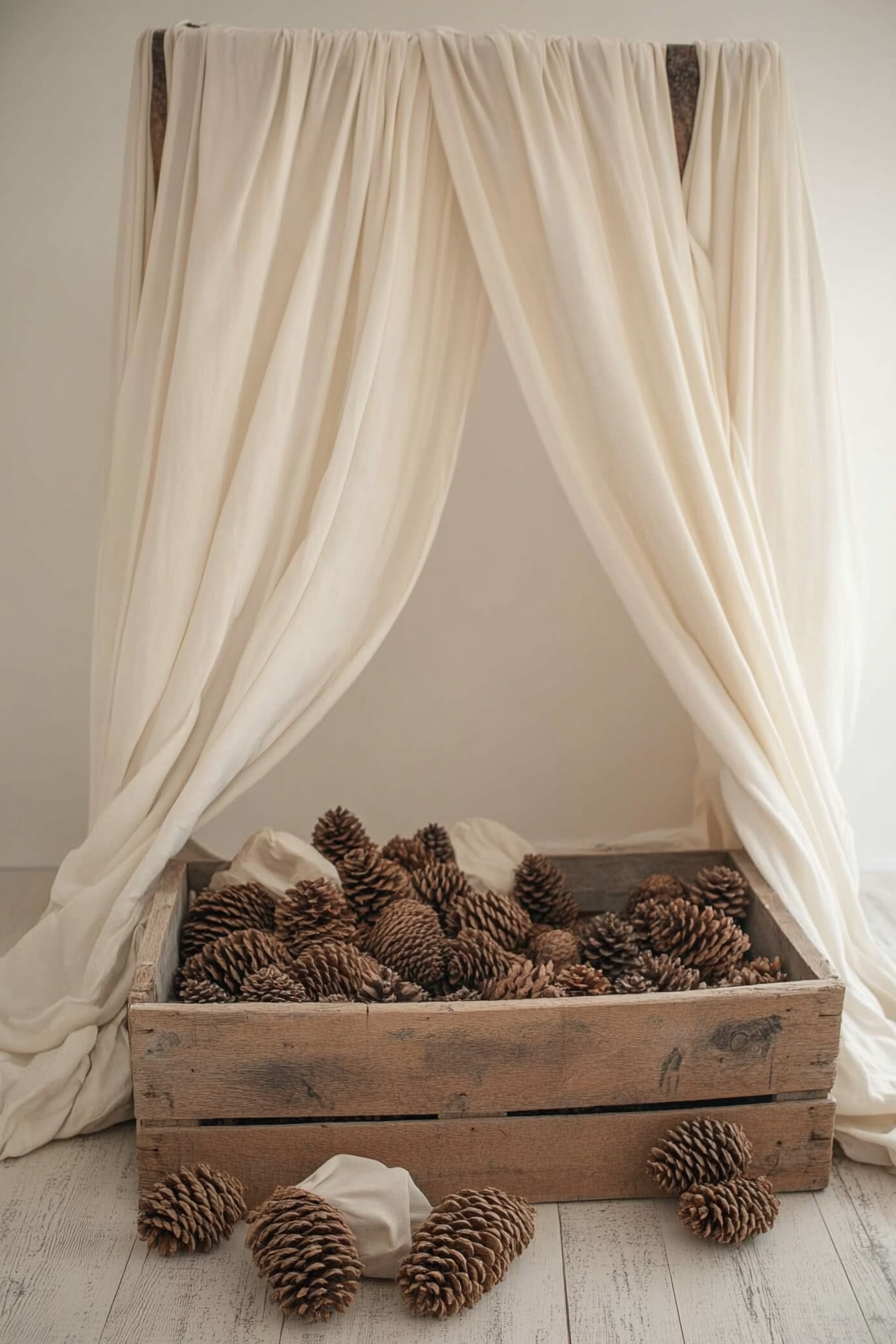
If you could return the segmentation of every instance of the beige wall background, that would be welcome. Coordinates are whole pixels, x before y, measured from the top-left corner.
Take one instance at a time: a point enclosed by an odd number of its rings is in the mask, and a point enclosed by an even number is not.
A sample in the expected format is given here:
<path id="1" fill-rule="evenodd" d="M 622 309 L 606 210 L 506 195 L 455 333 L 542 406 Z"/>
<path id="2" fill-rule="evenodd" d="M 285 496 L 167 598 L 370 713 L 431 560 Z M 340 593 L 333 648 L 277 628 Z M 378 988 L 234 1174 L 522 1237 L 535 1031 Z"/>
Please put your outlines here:
<path id="1" fill-rule="evenodd" d="M 289 759 L 209 826 L 200 838 L 226 853 L 259 824 L 308 833 L 318 812 L 338 801 L 357 808 L 377 836 L 474 814 L 495 816 L 537 841 L 603 839 L 687 819 L 693 757 L 689 728 L 582 537 L 548 465 L 499 341 L 491 337 L 444 522 L 417 589 L 390 637 L 345 699 Z M 142 28 L 172 24 L 186 16 L 172 0 L 0 0 L 0 170 L 2 486 L 0 511 L 0 867 L 52 866 L 82 838 L 86 819 L 87 714 L 91 612 L 105 461 L 110 310 L 124 125 L 134 41 Z M 870 587 L 867 669 L 855 740 L 842 776 L 866 866 L 896 868 L 892 799 L 896 788 L 896 548 L 893 538 L 896 467 L 889 396 L 894 364 L 896 155 L 895 4 L 887 0 L 668 0 L 417 0 L 191 0 L 189 19 L 238 25 L 414 28 L 435 23 L 476 30 L 501 24 L 543 31 L 676 41 L 724 37 L 778 40 L 789 60 L 837 326 L 844 408 L 854 452 Z"/>

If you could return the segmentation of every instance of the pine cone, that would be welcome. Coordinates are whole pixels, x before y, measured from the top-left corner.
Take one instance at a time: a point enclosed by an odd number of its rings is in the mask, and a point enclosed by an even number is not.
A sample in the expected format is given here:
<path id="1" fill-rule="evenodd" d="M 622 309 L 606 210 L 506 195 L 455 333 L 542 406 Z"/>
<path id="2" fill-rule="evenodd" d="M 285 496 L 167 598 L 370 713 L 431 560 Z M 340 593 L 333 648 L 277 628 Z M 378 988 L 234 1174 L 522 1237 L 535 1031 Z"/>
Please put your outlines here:
<path id="1" fill-rule="evenodd" d="M 184 1167 L 166 1177 L 139 1199 L 137 1235 L 164 1256 L 182 1250 L 188 1252 L 207 1251 L 231 1236 L 233 1227 L 246 1213 L 242 1182 L 227 1173 L 213 1170 L 201 1163 L 193 1169 Z"/>
<path id="2" fill-rule="evenodd" d="M 659 991 L 672 992 L 697 990 L 702 984 L 700 971 L 694 967 L 687 967 L 678 958 L 663 954 L 654 955 L 644 951 L 640 956 L 637 969 L 647 980 L 656 985 Z"/>
<path id="3" fill-rule="evenodd" d="M 576 964 L 560 971 L 555 978 L 555 985 L 567 996 L 598 996 L 612 992 L 612 983 L 598 968 L 583 964 Z"/>
<path id="4" fill-rule="evenodd" d="M 784 982 L 790 978 L 783 969 L 780 958 L 757 957 L 752 960 L 729 968 L 723 977 L 713 982 L 716 986 L 748 986 Z"/>
<path id="5" fill-rule="evenodd" d="M 241 995 L 242 1001 L 255 1002 L 300 1002 L 307 1001 L 307 995 L 301 985 L 287 971 L 272 965 L 251 974 L 243 981 Z"/>
<path id="6" fill-rule="evenodd" d="M 575 899 L 567 892 L 564 878 L 557 868 L 543 855 L 531 854 L 524 858 L 516 870 L 513 895 L 529 914 L 533 921 L 555 928 L 573 928 L 580 912 Z"/>
<path id="7" fill-rule="evenodd" d="M 711 908 L 694 905 L 689 900 L 681 899 L 662 904 L 655 912 L 650 924 L 650 938 L 656 950 L 677 956 L 684 964 L 696 966 L 705 974 L 722 975 L 742 960 L 750 945 L 749 937 L 729 917 L 715 914 Z"/>
<path id="8" fill-rule="evenodd" d="M 432 823 L 417 831 L 415 838 L 421 842 L 427 850 L 431 861 L 442 864 L 457 866 L 456 854 L 448 832 L 444 827 L 437 823 Z"/>
<path id="9" fill-rule="evenodd" d="M 384 858 L 396 863 L 402 868 L 409 873 L 428 864 L 432 859 L 429 851 L 421 840 L 415 837 L 404 837 L 396 835 L 382 847 L 381 853 Z"/>
<path id="10" fill-rule="evenodd" d="M 725 1244 L 740 1244 L 747 1239 L 769 1231 L 774 1224 L 780 1209 L 780 1202 L 773 1192 L 770 1181 L 765 1177 L 738 1176 L 722 1183 L 696 1185 L 681 1195 L 678 1208 L 678 1216 L 683 1225 L 699 1237 Z"/>
<path id="11" fill-rule="evenodd" d="M 403 979 L 390 968 L 382 966 L 378 974 L 369 975 L 362 985 L 358 996 L 361 1001 L 372 1003 L 399 1003 L 428 1001 L 432 996 L 421 986 Z"/>
<path id="12" fill-rule="evenodd" d="M 360 992 L 362 986 L 378 969 L 374 961 L 350 944 L 323 941 L 310 944 L 296 960 L 290 969 L 292 975 L 299 983 L 309 999 L 316 1001 L 323 1001 L 333 995 L 343 995 L 347 998 L 355 998 Z"/>
<path id="13" fill-rule="evenodd" d="M 579 940 L 574 933 L 567 929 L 548 929 L 537 932 L 530 938 L 527 950 L 535 964 L 545 964 L 552 961 L 556 973 L 581 962 L 581 957 Z"/>
<path id="14" fill-rule="evenodd" d="M 563 990 L 554 985 L 553 964 L 535 966 L 531 961 L 525 960 L 512 967 L 508 973 L 499 980 L 487 982 L 481 991 L 484 1000 L 552 998 L 564 996 Z"/>
<path id="15" fill-rule="evenodd" d="M 447 941 L 443 933 L 435 910 L 416 899 L 394 901 L 383 912 L 372 930 L 367 943 L 369 954 L 404 978 L 430 989 L 439 983 L 444 976 L 447 951 Z"/>
<path id="16" fill-rule="evenodd" d="M 326 812 L 316 822 L 312 835 L 312 843 L 315 849 L 337 867 L 351 850 L 374 848 L 373 843 L 359 819 L 350 811 L 340 806 Z"/>
<path id="17" fill-rule="evenodd" d="M 744 1173 L 752 1157 L 752 1146 L 744 1130 L 737 1124 L 704 1116 L 683 1121 L 669 1132 L 661 1144 L 651 1149 L 647 1167 L 665 1194 L 677 1195 L 695 1184 L 720 1182 Z"/>
<path id="18" fill-rule="evenodd" d="M 362 1269 L 354 1236 L 343 1215 L 321 1197 L 297 1187 L 278 1187 L 261 1206 L 250 1214 L 247 1242 L 261 1276 L 268 1281 L 273 1295 L 284 1314 L 297 1313 L 304 1321 L 315 1323 L 328 1321 L 334 1312 L 341 1313 L 352 1305 L 359 1286 Z"/>
<path id="19" fill-rule="evenodd" d="M 581 930 L 581 960 L 598 967 L 611 978 L 636 969 L 640 953 L 631 923 L 615 913 L 607 912 L 596 916 Z"/>
<path id="20" fill-rule="evenodd" d="M 746 918 L 750 903 L 750 891 L 748 883 L 739 871 L 725 866 L 718 866 L 700 871 L 690 889 L 691 893 L 713 909 L 716 914 L 726 915 L 737 922 L 741 922 Z"/>
<path id="21" fill-rule="evenodd" d="M 463 929 L 479 929 L 486 932 L 507 950 L 514 951 L 526 945 L 531 925 L 530 917 L 514 898 L 491 891 L 479 892 L 471 889 L 453 901 L 446 913 L 445 926 L 450 936 L 455 936 Z"/>
<path id="22" fill-rule="evenodd" d="M 472 989 L 467 986 L 463 986 L 451 992 L 440 995 L 439 1000 L 444 1002 L 481 1001 L 483 996 L 480 990 L 476 989 Z"/>
<path id="23" fill-rule="evenodd" d="M 274 898 L 263 886 L 252 883 L 225 887 L 221 891 L 203 890 L 196 895 L 184 920 L 180 938 L 180 955 L 183 962 L 207 944 L 229 933 L 248 928 L 253 928 L 272 932 L 274 927 Z"/>
<path id="24" fill-rule="evenodd" d="M 464 929 L 448 943 L 446 963 L 446 981 L 449 986 L 463 986 L 479 988 L 488 980 L 499 979 L 506 975 L 516 960 L 515 956 L 500 945 L 487 933 L 482 930 Z"/>
<path id="25" fill-rule="evenodd" d="M 454 901 L 470 893 L 471 889 L 465 876 L 455 864 L 447 864 L 439 862 L 429 862 L 411 873 L 411 882 L 416 893 L 420 899 L 435 909 L 443 922 L 447 919 L 449 910 Z"/>
<path id="26" fill-rule="evenodd" d="M 208 944 L 186 961 L 179 974 L 179 981 L 183 983 L 204 979 L 210 980 L 235 997 L 239 996 L 242 983 L 251 973 L 272 965 L 289 966 L 290 958 L 287 948 L 271 934 L 254 929 L 244 929 L 224 936 Z"/>
<path id="27" fill-rule="evenodd" d="M 369 924 L 374 924 L 385 907 L 394 900 L 410 898 L 414 895 L 409 876 L 399 865 L 385 858 L 375 849 L 355 849 L 348 853 L 338 866 L 344 894 L 350 906 L 359 920 Z"/>
<path id="28" fill-rule="evenodd" d="M 355 917 L 339 887 L 325 878 L 301 881 L 287 891 L 277 903 L 274 916 L 276 934 L 288 948 L 291 955 L 296 958 L 311 942 L 324 940 L 331 941 L 352 941 L 357 929 Z"/>
<path id="29" fill-rule="evenodd" d="M 646 879 L 628 898 L 625 909 L 625 915 L 632 924 L 636 938 L 642 941 L 649 941 L 651 921 L 660 906 L 674 900 L 683 899 L 692 900 L 699 905 L 703 903 L 691 893 L 682 881 L 668 874 L 654 874 Z"/>
<path id="30" fill-rule="evenodd" d="M 617 976 L 613 982 L 613 992 L 617 994 L 640 994 L 658 992 L 658 985 L 646 977 L 640 970 L 632 969 Z"/>
<path id="31" fill-rule="evenodd" d="M 194 1004 L 213 1003 L 234 1003 L 234 997 L 216 984 L 206 978 L 190 979 L 182 977 L 179 982 L 179 994 L 181 1001 Z"/>
<path id="32" fill-rule="evenodd" d="M 481 1191 L 463 1190 L 442 1200 L 413 1235 L 410 1253 L 399 1267 L 398 1282 L 405 1302 L 414 1315 L 444 1318 L 473 1306 L 505 1276 L 512 1260 L 524 1251 L 534 1235 L 535 1210 L 527 1201 L 490 1187 Z"/>

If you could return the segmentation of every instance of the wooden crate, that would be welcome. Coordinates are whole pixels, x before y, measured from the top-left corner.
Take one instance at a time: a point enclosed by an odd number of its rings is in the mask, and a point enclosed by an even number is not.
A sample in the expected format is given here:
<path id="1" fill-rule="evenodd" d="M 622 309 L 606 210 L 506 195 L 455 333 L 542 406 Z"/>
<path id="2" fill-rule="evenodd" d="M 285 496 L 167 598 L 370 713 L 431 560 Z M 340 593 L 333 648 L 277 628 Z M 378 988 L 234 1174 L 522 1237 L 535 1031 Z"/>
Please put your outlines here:
<path id="1" fill-rule="evenodd" d="M 829 1179 L 834 1108 L 831 1100 L 844 987 L 743 852 L 569 854 L 555 858 L 583 910 L 620 909 L 628 893 L 651 872 L 664 871 L 689 879 L 702 867 L 722 863 L 741 869 L 752 888 L 747 928 L 756 954 L 780 956 L 791 977 L 789 983 L 677 993 L 492 1003 L 191 1005 L 171 1001 L 180 930 L 191 891 L 206 885 L 216 865 L 170 862 L 159 882 L 143 938 L 129 1009 L 141 1189 L 183 1163 L 206 1161 L 243 1179 L 251 1206 L 279 1183 L 295 1183 L 330 1156 L 347 1151 L 406 1167 L 432 1201 L 462 1186 L 498 1184 L 538 1201 L 652 1196 L 657 1193 L 645 1172 L 646 1151 L 677 1121 L 705 1111 L 743 1123 L 754 1145 L 754 1170 L 769 1174 L 780 1191 L 820 1189 Z"/>

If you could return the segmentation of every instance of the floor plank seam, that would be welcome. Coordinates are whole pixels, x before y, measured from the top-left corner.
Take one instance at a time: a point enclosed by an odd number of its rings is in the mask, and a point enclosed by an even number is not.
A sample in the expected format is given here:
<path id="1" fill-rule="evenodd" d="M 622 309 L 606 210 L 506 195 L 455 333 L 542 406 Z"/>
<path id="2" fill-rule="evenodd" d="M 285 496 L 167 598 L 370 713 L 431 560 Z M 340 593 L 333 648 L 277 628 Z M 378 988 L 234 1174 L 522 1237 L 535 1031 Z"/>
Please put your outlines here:
<path id="1" fill-rule="evenodd" d="M 871 1342 L 875 1340 L 876 1332 L 864 1309 L 860 1296 L 841 1254 L 836 1240 L 825 1216 L 825 1212 L 817 1191 L 813 1196 L 821 1219 L 834 1250 L 866 1326 Z M 840 1181 L 840 1188 L 854 1211 L 856 1218 L 870 1245 L 872 1241 L 872 1236 L 863 1217 L 860 1209 L 853 1197 L 845 1182 Z"/>
<path id="2" fill-rule="evenodd" d="M 573 1344 L 570 1314 L 569 1297 L 567 1285 L 566 1264 L 566 1253 L 564 1231 L 563 1206 L 559 1203 L 556 1207 L 559 1227 L 560 1255 L 562 1280 L 567 1339 L 567 1344 Z"/>
<path id="3" fill-rule="evenodd" d="M 97 1336 L 97 1344 L 101 1344 L 111 1317 L 126 1274 L 132 1258 L 139 1242 L 139 1238 L 135 1235 L 125 1260 L 120 1277 L 102 1325 Z"/>
<path id="4" fill-rule="evenodd" d="M 682 1344 L 687 1344 L 675 1279 L 668 1253 L 665 1234 L 659 1230 L 659 1238 L 663 1253 L 676 1310 Z M 658 1205 L 660 1201 L 653 1198 L 652 1202 L 655 1212 L 659 1215 Z"/>

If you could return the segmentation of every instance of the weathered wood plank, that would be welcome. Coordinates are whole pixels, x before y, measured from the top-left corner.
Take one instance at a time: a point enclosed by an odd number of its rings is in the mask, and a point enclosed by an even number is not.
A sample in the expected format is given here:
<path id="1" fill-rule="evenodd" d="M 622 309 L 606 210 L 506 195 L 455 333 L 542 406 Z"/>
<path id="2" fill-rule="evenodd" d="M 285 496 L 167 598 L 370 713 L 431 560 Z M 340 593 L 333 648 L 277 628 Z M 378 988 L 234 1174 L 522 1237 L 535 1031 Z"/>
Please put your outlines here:
<path id="1" fill-rule="evenodd" d="M 160 875 L 152 900 L 150 911 L 140 944 L 129 1004 L 163 1002 L 168 999 L 173 978 L 178 962 L 180 928 L 186 913 L 189 896 L 187 884 L 187 866 L 175 858 L 169 862 Z"/>
<path id="2" fill-rule="evenodd" d="M 732 855 L 727 851 L 671 851 L 615 850 L 610 852 L 577 852 L 550 854 L 551 862 L 563 873 L 568 887 L 583 910 L 621 910 L 630 894 L 649 876 L 659 872 L 668 873 L 685 881 L 692 881 L 700 869 L 729 863 Z"/>
<path id="3" fill-rule="evenodd" d="M 834 1163 L 830 1186 L 815 1197 L 818 1207 L 876 1344 L 891 1344 L 896 1337 L 896 1177 L 882 1168 L 857 1164 L 844 1159 Z"/>
<path id="4" fill-rule="evenodd" d="M 703 1110 L 664 1110 L 466 1120 L 382 1121 L 272 1125 L 221 1125 L 186 1127 L 141 1125 L 138 1140 L 140 1182 L 144 1188 L 181 1163 L 205 1161 L 233 1172 L 247 1185 L 250 1204 L 260 1201 L 278 1184 L 296 1183 L 335 1153 L 347 1152 L 406 1167 L 432 1201 L 464 1186 L 497 1185 L 523 1194 L 534 1202 L 651 1197 L 656 1192 L 645 1166 L 647 1152 L 676 1123 Z M 819 1189 L 828 1182 L 834 1107 L 828 1101 L 743 1105 L 714 1109 L 711 1114 L 743 1124 L 754 1144 L 754 1170 L 771 1174 L 778 1189 Z"/>
<path id="5" fill-rule="evenodd" d="M 746 929 L 754 945 L 763 955 L 780 957 L 791 979 L 805 978 L 836 979 L 834 968 L 815 947 L 811 940 L 788 910 L 779 896 L 764 879 L 745 851 L 739 850 L 732 853 L 732 859 L 749 883 L 754 896 L 746 922 Z"/>

